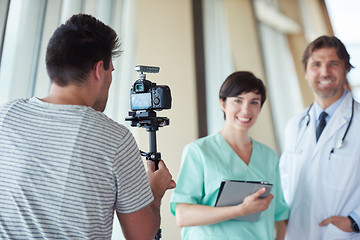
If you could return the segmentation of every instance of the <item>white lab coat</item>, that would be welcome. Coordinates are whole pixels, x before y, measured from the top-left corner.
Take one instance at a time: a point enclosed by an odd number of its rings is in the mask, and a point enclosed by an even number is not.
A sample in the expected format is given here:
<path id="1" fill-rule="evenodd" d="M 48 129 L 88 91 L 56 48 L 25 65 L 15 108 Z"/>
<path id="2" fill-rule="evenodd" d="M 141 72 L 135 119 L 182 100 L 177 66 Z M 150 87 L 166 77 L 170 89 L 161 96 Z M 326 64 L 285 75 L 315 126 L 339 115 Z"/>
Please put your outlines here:
<path id="1" fill-rule="evenodd" d="M 287 231 L 287 239 L 294 240 L 360 239 L 360 234 L 344 232 L 331 224 L 324 227 L 318 226 L 321 221 L 331 216 L 348 216 L 350 212 L 355 211 L 360 217 L 360 103 L 354 102 L 354 113 L 352 123 L 341 148 L 335 148 L 336 144 L 343 137 L 351 117 L 352 99 L 351 93 L 348 93 L 324 129 L 317 143 L 315 137 L 315 127 L 316 121 L 313 107 L 309 112 L 310 119 L 307 115 L 307 109 L 290 120 L 287 125 L 285 135 L 286 146 L 280 160 L 280 171 L 284 197 L 291 210 Z M 334 153 L 330 154 L 332 148 L 334 148 Z"/>

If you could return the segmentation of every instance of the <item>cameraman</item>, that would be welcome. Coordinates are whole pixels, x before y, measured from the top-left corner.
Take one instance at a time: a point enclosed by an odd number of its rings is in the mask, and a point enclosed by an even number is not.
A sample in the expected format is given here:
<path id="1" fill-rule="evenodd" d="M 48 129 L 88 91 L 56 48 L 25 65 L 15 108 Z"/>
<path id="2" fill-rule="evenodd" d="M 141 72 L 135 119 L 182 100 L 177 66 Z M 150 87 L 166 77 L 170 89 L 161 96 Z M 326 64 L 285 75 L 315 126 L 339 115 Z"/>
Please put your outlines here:
<path id="1" fill-rule="evenodd" d="M 113 71 L 112 58 L 120 54 L 118 39 L 115 31 L 90 15 L 80 14 L 73 16 L 55 31 L 48 44 L 46 55 L 46 68 L 52 84 L 49 96 L 42 99 L 34 98 L 11 101 L 0 108 L 0 209 L 0 230 L 2 239 L 55 239 L 111 239 L 114 209 L 119 219 L 125 239 L 152 239 L 160 226 L 160 202 L 166 190 L 175 187 L 175 183 L 164 163 L 160 160 L 157 172 L 153 163 L 149 162 L 147 175 L 144 169 L 139 150 L 133 137 L 127 128 L 113 121 L 103 114 L 106 104 Z"/>

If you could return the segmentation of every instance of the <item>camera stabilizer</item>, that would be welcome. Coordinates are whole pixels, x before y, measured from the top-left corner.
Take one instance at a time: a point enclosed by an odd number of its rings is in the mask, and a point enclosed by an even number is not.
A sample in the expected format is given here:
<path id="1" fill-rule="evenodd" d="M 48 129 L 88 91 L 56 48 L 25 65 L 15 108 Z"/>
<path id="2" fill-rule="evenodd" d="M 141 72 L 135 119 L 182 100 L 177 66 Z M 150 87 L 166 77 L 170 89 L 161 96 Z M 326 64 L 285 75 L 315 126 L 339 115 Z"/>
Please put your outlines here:
<path id="1" fill-rule="evenodd" d="M 157 151 L 156 136 L 156 132 L 159 128 L 164 126 L 169 125 L 169 119 L 165 117 L 157 117 L 155 111 L 151 110 L 146 110 L 148 111 L 129 112 L 129 117 L 124 120 L 131 121 L 131 127 L 140 127 L 145 128 L 149 133 L 149 151 L 148 153 L 141 151 L 141 155 L 146 157 L 147 160 L 152 160 L 155 164 L 155 169 L 158 170 L 158 163 L 161 159 L 161 153 Z"/>
<path id="2" fill-rule="evenodd" d="M 171 94 L 169 86 L 164 85 L 159 86 L 146 79 L 144 72 L 157 73 L 159 72 L 159 67 L 141 66 L 135 66 L 135 70 L 139 72 L 138 78 L 130 90 L 130 98 L 131 110 L 128 117 L 124 120 L 131 121 L 131 127 L 141 127 L 146 129 L 149 133 L 149 152 L 140 151 L 142 156 L 145 156 L 146 160 L 152 160 L 155 164 L 155 170 L 158 170 L 158 164 L 161 159 L 161 153 L 157 152 L 156 135 L 156 131 L 161 127 L 169 125 L 169 119 L 165 117 L 157 117 L 155 110 L 159 111 L 165 109 L 171 109 Z M 154 238 L 154 240 L 159 240 L 161 237 L 161 229 L 159 229 Z"/>

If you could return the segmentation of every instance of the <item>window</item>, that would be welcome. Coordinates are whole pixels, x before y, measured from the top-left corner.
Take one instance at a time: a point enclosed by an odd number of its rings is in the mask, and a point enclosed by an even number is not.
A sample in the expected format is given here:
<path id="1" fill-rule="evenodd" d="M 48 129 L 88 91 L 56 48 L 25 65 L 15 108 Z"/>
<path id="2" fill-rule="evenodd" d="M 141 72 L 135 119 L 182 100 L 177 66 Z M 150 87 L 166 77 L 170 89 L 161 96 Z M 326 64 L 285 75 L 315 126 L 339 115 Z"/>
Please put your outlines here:
<path id="1" fill-rule="evenodd" d="M 358 12 L 360 8 L 360 1 L 356 0 L 345 0 L 341 1 L 333 0 L 326 0 L 326 4 L 328 9 L 330 19 L 333 27 L 334 33 L 345 45 L 350 56 L 350 62 L 355 68 L 351 70 L 348 76 L 348 80 L 351 87 L 354 99 L 360 102 L 360 32 L 357 31 L 360 20 L 360 16 Z"/>
<path id="2" fill-rule="evenodd" d="M 28 98 L 34 96 L 41 98 L 47 96 L 50 86 L 50 81 L 47 75 L 45 64 L 46 47 L 49 39 L 57 27 L 67 19 L 74 14 L 81 13 L 91 14 L 113 28 L 120 37 L 123 49 L 126 42 L 126 51 L 113 62 L 116 70 L 113 74 L 113 81 L 110 91 L 107 107 L 105 111 L 107 115 L 116 121 L 124 123 L 129 109 L 129 102 L 122 96 L 128 96 L 130 88 L 134 80 L 135 53 L 134 29 L 135 11 L 134 6 L 135 2 L 131 0 L 67 0 L 59 1 L 37 0 L 0 0 L 0 44 L 1 48 L 0 55 L 0 104 L 19 98 Z M 116 219 L 113 230 L 113 239 L 123 239 L 119 223 Z"/>

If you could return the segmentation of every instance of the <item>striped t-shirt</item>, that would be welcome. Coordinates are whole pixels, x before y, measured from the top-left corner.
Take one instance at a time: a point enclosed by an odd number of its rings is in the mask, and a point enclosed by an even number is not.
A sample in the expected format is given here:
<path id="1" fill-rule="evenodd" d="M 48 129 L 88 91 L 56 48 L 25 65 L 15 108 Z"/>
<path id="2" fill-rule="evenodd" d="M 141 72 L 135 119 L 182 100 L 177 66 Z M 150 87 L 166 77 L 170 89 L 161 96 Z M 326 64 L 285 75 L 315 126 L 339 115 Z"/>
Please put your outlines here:
<path id="1" fill-rule="evenodd" d="M 111 120 L 102 113 L 84 106 L 48 104 L 35 98 L 12 101 L 0 107 L 0 239 L 111 239 L 114 210 L 124 213 L 130 213 L 138 210 L 149 204 L 153 199 L 143 163 L 136 143 L 132 135 L 127 128 Z"/>

